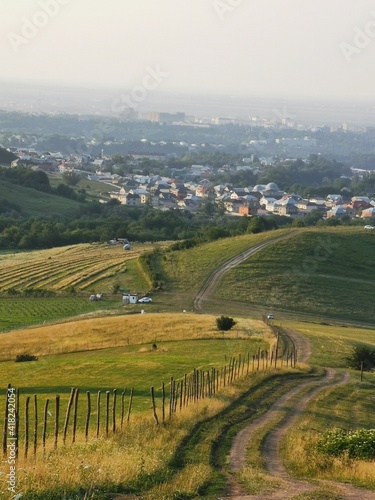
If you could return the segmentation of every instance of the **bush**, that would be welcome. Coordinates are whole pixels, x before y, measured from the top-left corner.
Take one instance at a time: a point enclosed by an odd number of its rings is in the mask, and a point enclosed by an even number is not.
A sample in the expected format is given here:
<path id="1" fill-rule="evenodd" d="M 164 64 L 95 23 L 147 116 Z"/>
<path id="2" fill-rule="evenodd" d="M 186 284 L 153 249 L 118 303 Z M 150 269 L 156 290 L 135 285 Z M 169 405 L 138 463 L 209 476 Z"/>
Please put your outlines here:
<path id="1" fill-rule="evenodd" d="M 39 359 L 36 356 L 25 353 L 16 356 L 15 362 L 22 362 L 35 361 Z"/>
<path id="2" fill-rule="evenodd" d="M 222 316 L 216 319 L 216 321 L 217 327 L 219 331 L 228 331 L 233 327 L 236 325 L 236 321 L 234 321 L 234 319 L 227 316 Z"/>
<path id="3" fill-rule="evenodd" d="M 361 370 L 362 366 L 364 371 L 371 371 L 375 366 L 375 348 L 371 346 L 363 345 L 357 345 L 352 348 L 351 354 L 345 358 L 347 363 L 347 367 L 357 370 Z"/>
<path id="4" fill-rule="evenodd" d="M 317 446 L 318 451 L 326 454 L 335 456 L 346 455 L 350 458 L 369 460 L 375 459 L 375 429 L 365 430 L 367 429 L 360 429 L 356 431 L 346 431 L 339 429 L 333 429 L 335 430 L 326 431 L 323 436 L 319 440 Z"/>

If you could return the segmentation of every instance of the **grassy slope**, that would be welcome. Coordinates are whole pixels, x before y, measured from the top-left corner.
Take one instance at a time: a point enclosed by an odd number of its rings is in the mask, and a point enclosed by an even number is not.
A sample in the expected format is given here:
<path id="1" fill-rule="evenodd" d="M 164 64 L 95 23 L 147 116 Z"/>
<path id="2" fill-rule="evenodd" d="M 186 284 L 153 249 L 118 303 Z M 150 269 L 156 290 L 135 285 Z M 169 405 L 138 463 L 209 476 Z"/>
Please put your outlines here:
<path id="1" fill-rule="evenodd" d="M 201 336 L 212 328 L 205 323 L 209 316 L 167 315 L 163 320 L 161 315 L 146 314 L 128 317 L 131 322 L 136 321 L 138 326 L 132 323 L 124 322 L 124 318 L 117 318 L 117 326 L 96 320 L 84 331 L 74 330 L 72 326 L 80 324 L 70 323 L 64 331 L 63 325 L 45 331 L 50 337 L 43 337 L 41 330 L 29 330 L 30 341 L 37 339 L 45 349 L 55 341 L 59 346 L 58 330 L 67 343 L 82 342 L 82 348 L 87 349 L 87 342 L 100 343 L 102 337 L 110 334 L 115 339 L 134 331 L 139 344 L 146 343 L 146 349 L 155 339 L 160 347 L 160 352 L 140 352 L 141 346 L 130 346 L 113 343 L 118 348 L 86 353 L 47 355 L 35 364 L 16 365 L 11 363 L 4 363 L 1 377 L 5 384 L 10 380 L 41 394 L 51 394 L 61 389 L 67 390 L 71 382 L 80 382 L 93 390 L 107 383 L 110 389 L 117 385 L 128 386 L 141 382 L 141 392 L 146 398 L 150 383 L 162 382 L 162 373 L 178 376 L 180 369 L 182 374 L 190 365 L 200 364 L 207 366 L 223 359 L 226 349 L 230 355 L 243 350 L 245 340 L 233 341 L 189 340 L 180 336 L 184 326 L 189 330 L 199 327 Z M 185 252 L 168 253 L 164 262 L 166 272 L 173 270 L 169 283 L 174 293 L 192 297 L 209 272 L 227 259 L 261 240 L 278 235 L 281 232 L 254 236 L 247 236 L 216 242 Z M 331 327 L 301 323 L 287 325 L 309 335 L 313 340 L 314 356 L 311 360 L 317 364 L 343 367 L 342 363 L 332 359 L 331 353 L 336 346 L 339 355 L 345 354 L 355 338 L 367 343 L 372 343 L 373 335 L 372 330 Z M 340 258 L 335 269 L 319 253 L 319 269 L 309 274 L 310 278 L 323 273 L 328 267 L 331 274 L 337 269 L 346 270 L 344 262 L 348 262 L 348 254 L 361 246 L 360 263 L 365 258 L 371 258 L 372 241 L 369 234 L 362 231 L 341 230 L 321 232 L 307 230 L 302 238 L 298 236 L 288 241 L 296 257 L 303 244 L 315 253 L 316 243 L 311 243 L 311 234 L 320 238 L 330 245 L 339 241 L 346 247 L 340 251 L 334 247 Z M 327 396 L 322 402 L 327 408 L 323 415 L 330 415 L 329 408 L 333 408 L 340 422 L 354 422 L 354 416 L 338 409 L 346 396 L 331 397 Z M 369 425 L 364 416 L 368 408 L 368 400 L 362 400 L 363 390 L 356 390 L 353 394 L 356 410 L 355 421 L 360 425 Z M 164 342 L 164 338 L 154 333 L 156 326 L 161 335 L 167 332 L 178 333 L 177 342 Z M 155 310 L 156 303 L 163 300 L 163 294 L 155 296 L 154 302 L 147 311 Z M 67 380 L 63 387 L 57 377 L 66 369 Z M 297 262 L 304 267 L 308 266 L 305 253 Z M 150 405 L 147 399 L 144 407 L 139 398 L 136 406 L 141 409 Z M 313 420 L 309 427 L 326 425 L 323 420 L 317 423 Z M 282 270 L 296 263 L 291 258 L 288 264 L 282 263 Z M 361 270 L 361 279 L 372 280 L 368 277 L 363 278 L 370 269 Z M 148 321 L 147 325 L 139 326 L 139 321 Z M 19 331 L 3 338 L 7 341 Z M 350 280 L 351 287 L 361 284 Z M 60 370 L 52 371 L 52 366 L 59 366 Z M 327 348 L 319 350 L 319 342 Z M 261 257 L 263 251 L 251 260 Z M 67 338 L 70 332 L 75 335 L 71 338 Z M 293 243 L 299 238 L 297 248 Z M 276 265 L 273 259 L 268 264 Z M 363 241 L 367 241 L 368 247 L 363 245 Z M 263 252 L 272 251 L 273 246 Z M 160 373 L 160 381 L 155 380 Z M 175 491 L 181 489 L 176 484 Z M 146 334 L 151 336 L 141 339 Z"/>
<path id="2" fill-rule="evenodd" d="M 0 197 L 19 206 L 23 215 L 32 216 L 46 215 L 51 216 L 73 216 L 78 213 L 80 204 L 78 202 L 32 189 L 3 181 L 0 184 Z"/>
<path id="3" fill-rule="evenodd" d="M 197 316 L 188 314 L 168 315 L 139 314 L 134 316 L 90 319 L 51 326 L 11 332 L 0 336 L 0 350 L 4 353 L 11 353 L 16 348 L 39 356 L 38 361 L 23 363 L 4 361 L 0 363 L 0 378 L 4 387 L 9 383 L 21 390 L 21 408 L 27 395 L 38 394 L 40 406 L 48 396 L 52 401 L 58 393 L 65 408 L 71 387 L 78 387 L 82 391 L 88 390 L 92 393 L 118 388 L 119 394 L 125 388 L 135 388 L 133 411 L 146 411 L 146 415 L 150 416 L 150 385 L 155 386 L 156 396 L 160 408 L 161 388 L 162 381 L 168 385 L 171 376 L 181 380 L 185 374 L 191 374 L 194 368 L 208 370 L 213 367 L 220 368 L 229 362 L 230 358 L 249 353 L 254 354 L 260 349 L 268 349 L 270 339 L 267 327 L 263 323 L 240 319 L 234 330 L 225 334 L 217 332 L 215 317 L 206 315 L 197 321 Z M 80 404 L 79 423 L 82 430 L 85 413 L 85 401 Z M 4 398 L 0 399 L 0 412 L 4 410 Z M 151 347 L 155 342 L 157 349 Z"/>
<path id="4" fill-rule="evenodd" d="M 288 230 L 280 230 L 256 235 L 247 235 L 223 239 L 214 242 L 203 244 L 191 249 L 180 251 L 172 251 L 165 254 L 162 262 L 165 278 L 165 283 L 166 293 L 160 295 L 160 299 L 161 303 L 177 305 L 184 308 L 190 303 L 190 307 L 193 299 L 209 274 L 227 260 L 250 248 L 251 247 L 268 240 L 287 234 Z"/>
<path id="5" fill-rule="evenodd" d="M 324 366 L 328 366 L 341 369 L 346 367 L 345 357 L 349 355 L 352 347 L 357 343 L 371 345 L 375 346 L 375 329 L 360 328 L 344 325 L 328 325 L 315 323 L 301 322 L 288 322 L 284 325 L 302 333 L 309 341 L 312 347 L 312 354 L 309 362 L 314 365 Z"/>
<path id="6" fill-rule="evenodd" d="M 236 300 L 248 303 L 282 309 L 371 322 L 375 321 L 375 310 L 373 306 L 373 291 L 375 283 L 375 234 L 359 229 L 322 229 L 305 230 L 288 241 L 277 243 L 256 254 L 250 259 L 226 274 L 216 294 L 216 298 Z"/>

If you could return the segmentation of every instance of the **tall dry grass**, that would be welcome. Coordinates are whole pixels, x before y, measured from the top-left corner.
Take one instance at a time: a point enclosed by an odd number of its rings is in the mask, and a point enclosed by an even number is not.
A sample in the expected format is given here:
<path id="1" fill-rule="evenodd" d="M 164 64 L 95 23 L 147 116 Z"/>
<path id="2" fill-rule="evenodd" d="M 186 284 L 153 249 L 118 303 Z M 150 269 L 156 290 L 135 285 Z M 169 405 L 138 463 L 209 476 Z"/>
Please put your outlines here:
<path id="1" fill-rule="evenodd" d="M 346 457 L 336 457 L 323 454 L 317 451 L 317 444 L 320 434 L 314 431 L 307 432 L 306 430 L 302 433 L 294 433 L 288 436 L 283 446 L 283 452 L 288 466 L 297 476 L 325 480 L 333 480 L 355 484 L 370 488 L 375 490 L 375 465 L 374 461 L 367 461 L 356 459 L 350 459 Z"/>
<path id="2" fill-rule="evenodd" d="M 50 446 L 45 452 L 39 451 L 35 457 L 31 454 L 27 460 L 20 456 L 17 466 L 17 493 L 38 492 L 46 495 L 50 492 L 58 498 L 63 498 L 65 494 L 79 487 L 89 496 L 96 491 L 114 491 L 136 483 L 159 472 L 159 476 L 170 480 L 154 486 L 156 493 L 162 495 L 153 498 L 168 498 L 167 493 L 177 489 L 194 493 L 208 478 L 211 472 L 210 467 L 191 464 L 172 477 L 167 469 L 168 463 L 173 456 L 178 445 L 195 423 L 219 412 L 226 404 L 225 399 L 213 398 L 209 401 L 202 401 L 176 415 L 163 426 L 156 427 L 155 423 L 150 419 L 139 418 L 121 431 L 106 439 L 92 439 L 85 445 L 83 434 L 78 433 L 76 445 L 68 445 L 54 450 Z M 13 497 L 6 490 L 5 479 L 10 467 L 5 461 L 0 464 L 1 486 L 0 498 L 6 500 Z"/>
<path id="3" fill-rule="evenodd" d="M 214 316 L 187 314 L 138 314 L 127 316 L 101 317 L 72 321 L 40 327 L 17 330 L 0 335 L 0 361 L 14 359 L 16 355 L 26 352 L 37 356 L 99 349 L 130 345 L 161 342 L 161 341 L 220 338 L 226 339 L 263 337 L 265 334 L 272 341 L 268 327 L 259 321 L 239 319 L 237 324 L 231 331 L 224 333 L 218 332 Z"/>

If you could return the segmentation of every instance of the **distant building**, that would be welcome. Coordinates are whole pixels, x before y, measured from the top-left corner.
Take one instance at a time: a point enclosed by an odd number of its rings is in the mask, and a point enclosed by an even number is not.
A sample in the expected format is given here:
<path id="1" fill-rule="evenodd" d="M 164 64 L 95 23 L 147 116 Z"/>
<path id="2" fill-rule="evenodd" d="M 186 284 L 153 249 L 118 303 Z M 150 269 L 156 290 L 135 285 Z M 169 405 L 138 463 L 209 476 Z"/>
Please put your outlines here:
<path id="1" fill-rule="evenodd" d="M 153 122 L 171 123 L 176 122 L 185 122 L 186 118 L 186 116 L 184 112 L 169 113 L 163 112 L 152 112 L 148 114 L 148 119 Z"/>

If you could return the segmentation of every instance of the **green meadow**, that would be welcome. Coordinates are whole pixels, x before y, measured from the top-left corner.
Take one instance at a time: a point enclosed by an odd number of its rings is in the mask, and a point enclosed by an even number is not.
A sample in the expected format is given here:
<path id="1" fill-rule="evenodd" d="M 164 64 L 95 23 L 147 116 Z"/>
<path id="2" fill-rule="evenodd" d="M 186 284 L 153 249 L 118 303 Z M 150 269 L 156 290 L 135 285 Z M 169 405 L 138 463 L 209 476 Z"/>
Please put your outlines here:
<path id="1" fill-rule="evenodd" d="M 375 322 L 375 309 L 373 305 L 373 291 L 375 284 L 375 235 L 370 232 L 359 229 L 332 228 L 307 230 L 296 233 L 294 237 L 269 246 L 226 274 L 223 279 L 214 297 L 223 300 L 234 300 L 257 306 L 262 306 L 287 311 L 366 322 Z"/>
<path id="2" fill-rule="evenodd" d="M 333 479 L 360 485 L 375 491 L 374 464 L 364 461 L 329 460 L 317 451 L 316 442 L 325 429 L 335 427 L 346 429 L 373 428 L 375 373 L 365 373 L 361 382 L 358 372 L 347 369 L 345 359 L 356 342 L 375 347 L 375 313 L 372 307 L 372 292 L 375 281 L 375 235 L 362 229 L 333 228 L 297 230 L 292 238 L 269 246 L 226 274 L 217 288 L 212 303 L 220 314 L 232 314 L 239 323 L 225 335 L 215 329 L 215 316 L 187 314 L 180 311 L 190 309 L 195 295 L 211 272 L 230 258 L 261 242 L 286 234 L 289 230 L 219 240 L 187 250 L 159 252 L 158 263 L 163 273 L 163 290 L 153 291 L 153 303 L 144 306 L 146 314 L 139 314 L 141 307 L 117 308 L 114 302 L 93 303 L 78 297 L 65 297 L 67 304 L 56 307 L 63 297 L 24 299 L 14 297 L 0 300 L 29 311 L 25 323 L 67 318 L 71 314 L 88 314 L 87 319 L 78 318 L 48 326 L 3 333 L 0 337 L 0 348 L 9 349 L 13 342 L 38 354 L 39 360 L 25 363 L 0 361 L 0 376 L 4 393 L 8 383 L 20 389 L 20 406 L 23 415 L 26 397 L 30 397 L 30 433 L 34 417 L 33 395 L 38 399 L 38 440 L 42 429 L 42 413 L 47 397 L 50 403 L 47 418 L 47 455 L 39 454 L 32 459 L 19 459 L 26 472 L 19 482 L 27 500 L 65 498 L 108 499 L 110 493 L 123 493 L 132 498 L 157 499 L 218 498 L 226 494 L 227 455 L 233 436 L 242 426 L 266 412 L 276 398 L 307 379 L 313 381 L 323 374 L 325 367 L 336 368 L 336 381 L 347 371 L 350 375 L 347 384 L 325 389 L 312 401 L 281 445 L 284 462 L 291 474 L 308 479 Z M 281 327 L 298 331 L 309 340 L 313 352 L 307 364 L 262 372 L 253 371 L 235 384 L 223 388 L 218 395 L 184 409 L 157 429 L 153 419 L 150 386 L 155 389 L 157 415 L 161 418 L 162 386 L 164 382 L 168 397 L 170 378 L 180 381 L 195 369 L 206 371 L 228 365 L 230 359 L 264 350 L 275 340 L 262 322 L 249 320 L 250 310 L 260 319 L 261 313 L 272 308 Z M 26 267 L 16 271 L 22 256 L 4 256 L 4 269 L 9 268 L 9 280 L 24 279 L 33 267 L 38 275 L 29 279 L 48 281 L 60 293 L 76 282 L 86 294 L 92 287 L 105 286 L 108 291 L 118 282 L 124 289 L 129 282 L 145 291 L 149 281 L 137 259 L 144 249 L 137 249 L 132 257 L 122 263 L 122 253 L 107 247 L 101 270 L 100 259 L 91 264 L 79 263 L 85 254 L 89 262 L 96 253 L 96 248 L 65 249 L 59 256 L 41 252 L 31 255 Z M 277 422 L 271 422 L 255 436 L 242 479 L 252 493 L 266 494 L 272 482 L 260 458 L 262 442 Z M 79 388 L 77 431 L 79 441 L 73 446 L 61 446 L 61 431 L 71 387 Z M 106 391 L 109 395 L 110 422 L 112 415 L 114 388 L 117 392 L 116 422 L 121 422 L 121 394 L 125 389 L 124 408 L 126 421 L 130 391 L 134 389 L 132 414 L 122 430 L 104 440 Z M 53 433 L 56 415 L 55 395 L 61 398 L 59 447 L 53 451 Z M 83 432 L 87 408 L 86 391 L 90 391 L 92 409 L 88 444 L 84 444 Z M 95 439 L 97 391 L 101 391 L 100 422 L 100 439 Z M 18 313 L 4 310 L 1 316 L 14 322 Z M 320 498 L 330 498 L 330 488 L 323 485 Z M 282 411 L 292 411 L 298 401 L 296 397 Z M 22 423 L 19 442 L 24 445 L 25 429 Z M 70 464 L 69 473 L 63 472 L 66 463 Z M 69 310 L 72 299 L 77 309 Z M 4 401 L 2 397 L 0 411 L 4 413 Z M 10 323 L 3 328 L 15 328 Z"/>

